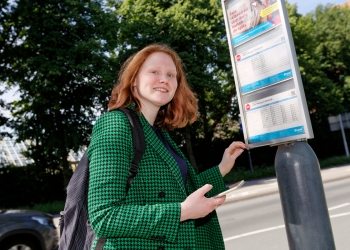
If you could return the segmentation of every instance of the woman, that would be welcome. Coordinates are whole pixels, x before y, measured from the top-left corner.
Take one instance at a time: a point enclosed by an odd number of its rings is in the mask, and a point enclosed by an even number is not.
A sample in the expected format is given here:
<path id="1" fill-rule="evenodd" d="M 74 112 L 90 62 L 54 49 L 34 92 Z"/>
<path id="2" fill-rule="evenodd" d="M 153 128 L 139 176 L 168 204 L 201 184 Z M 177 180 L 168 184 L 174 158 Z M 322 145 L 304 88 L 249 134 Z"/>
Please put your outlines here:
<path id="1" fill-rule="evenodd" d="M 165 45 L 149 45 L 127 60 L 120 72 L 118 83 L 113 90 L 109 104 L 110 111 L 119 107 L 130 107 L 139 113 L 145 136 L 146 150 L 139 165 L 139 170 L 127 194 L 125 189 L 130 165 L 133 155 L 131 130 L 129 122 L 125 115 L 118 111 L 106 113 L 98 119 L 94 127 L 88 153 L 90 162 L 90 178 L 88 204 L 90 223 L 97 236 L 93 244 L 94 248 L 99 237 L 106 237 L 104 249 L 224 249 L 223 240 L 215 209 L 224 202 L 225 196 L 218 198 L 207 198 L 212 194 L 226 189 L 222 177 L 230 171 L 236 159 L 246 146 L 241 142 L 233 142 L 225 151 L 220 164 L 198 175 L 166 131 L 183 127 L 195 121 L 197 112 L 197 105 L 195 97 L 188 87 L 180 58 L 172 49 Z"/>

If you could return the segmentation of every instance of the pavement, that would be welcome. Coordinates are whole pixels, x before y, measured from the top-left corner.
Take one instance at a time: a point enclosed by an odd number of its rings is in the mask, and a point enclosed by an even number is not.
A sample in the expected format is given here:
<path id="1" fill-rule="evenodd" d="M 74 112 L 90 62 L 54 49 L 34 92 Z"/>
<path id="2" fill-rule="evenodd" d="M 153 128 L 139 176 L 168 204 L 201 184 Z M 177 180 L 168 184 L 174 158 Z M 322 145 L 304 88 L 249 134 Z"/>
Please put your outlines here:
<path id="1" fill-rule="evenodd" d="M 272 177 L 270 178 L 265 178 L 256 180 L 246 181 L 244 185 L 240 188 L 228 194 L 227 194 L 225 203 L 254 198 L 280 192 L 279 191 L 276 177 Z M 350 164 L 322 169 L 321 170 L 321 174 L 323 183 L 325 183 L 346 178 L 350 178 Z"/>

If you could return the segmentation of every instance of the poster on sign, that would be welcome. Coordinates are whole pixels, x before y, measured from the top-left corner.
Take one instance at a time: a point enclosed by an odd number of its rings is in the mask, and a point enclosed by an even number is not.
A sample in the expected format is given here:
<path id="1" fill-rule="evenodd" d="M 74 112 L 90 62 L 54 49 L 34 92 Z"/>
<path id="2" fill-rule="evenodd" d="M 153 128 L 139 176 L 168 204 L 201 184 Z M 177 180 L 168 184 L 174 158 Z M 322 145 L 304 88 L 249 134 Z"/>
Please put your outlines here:
<path id="1" fill-rule="evenodd" d="M 237 0 L 232 2 L 232 4 L 228 10 L 227 8 L 227 15 L 229 19 L 231 36 L 233 45 L 238 45 L 243 42 L 250 39 L 259 34 L 281 23 L 281 20 L 277 0 Z"/>

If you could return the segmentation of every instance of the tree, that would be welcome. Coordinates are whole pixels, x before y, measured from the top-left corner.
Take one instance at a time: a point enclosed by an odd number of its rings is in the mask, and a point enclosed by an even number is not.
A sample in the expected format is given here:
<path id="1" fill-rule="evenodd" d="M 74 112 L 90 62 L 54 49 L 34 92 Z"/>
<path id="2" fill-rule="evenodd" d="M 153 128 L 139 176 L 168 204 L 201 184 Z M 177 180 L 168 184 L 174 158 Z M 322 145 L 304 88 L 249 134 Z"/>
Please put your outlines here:
<path id="1" fill-rule="evenodd" d="M 238 115 L 237 106 L 233 102 L 235 90 L 223 16 L 220 1 L 214 0 L 207 1 L 195 0 L 190 1 L 146 0 L 126 0 L 117 8 L 116 13 L 120 19 L 119 45 L 117 49 L 118 59 L 121 63 L 129 56 L 145 46 L 154 43 L 166 43 L 178 52 L 184 63 L 189 84 L 197 96 L 199 105 L 199 122 L 182 130 L 182 134 L 188 148 L 189 156 L 193 165 L 195 165 L 190 146 L 191 140 L 203 138 L 207 143 L 212 141 L 216 125 L 228 114 Z M 115 4 L 111 0 L 110 5 Z"/>
<path id="2" fill-rule="evenodd" d="M 346 106 L 344 102 L 344 94 L 341 88 L 327 72 L 323 63 L 322 55 L 319 52 L 319 44 L 325 42 L 317 35 L 319 31 L 318 22 L 313 13 L 303 16 L 297 13 L 297 9 L 296 5 L 289 5 L 287 2 L 287 9 L 297 56 L 307 102 L 315 138 L 310 141 L 310 145 L 314 148 L 315 152 L 324 157 L 329 157 L 336 153 L 336 148 L 332 147 L 333 150 L 325 149 L 324 145 L 331 143 L 332 137 L 330 133 L 328 122 L 328 117 L 344 111 Z M 332 28 L 329 26 L 321 28 L 327 30 Z M 341 20 L 334 20 L 335 23 Z"/>
<path id="3" fill-rule="evenodd" d="M 312 34 L 314 38 L 317 42 L 315 52 L 319 59 L 320 66 L 327 76 L 335 85 L 341 89 L 344 95 L 342 99 L 343 105 L 346 109 L 346 111 L 349 111 L 350 103 L 350 45 L 350 8 L 347 6 L 342 7 L 322 6 L 318 6 L 313 16 L 313 20 L 314 28 Z M 338 110 L 338 114 L 343 111 Z"/>
<path id="4" fill-rule="evenodd" d="M 12 103 L 12 116 L 11 125 L 17 133 L 19 140 L 29 139 L 34 142 L 28 152 L 29 156 L 34 159 L 36 165 L 45 168 L 58 169 L 62 166 L 65 180 L 67 186 L 71 172 L 67 158 L 70 149 L 78 150 L 79 146 L 88 144 L 91 129 L 97 113 L 106 107 L 108 94 L 114 79 L 113 60 L 107 53 L 115 47 L 117 27 L 116 16 L 102 6 L 103 1 L 97 0 L 52 0 L 40 1 L 19 0 L 13 3 L 13 7 L 6 10 L 6 16 L 3 20 L 3 31 L 0 43 L 0 81 L 6 81 L 11 85 L 17 85 L 20 93 L 20 100 Z"/>
<path id="5" fill-rule="evenodd" d="M 0 0 L 0 51 L 0 55 L 4 53 L 3 48 L 3 46 L 1 46 L 4 42 L 5 37 L 8 32 L 8 30 L 1 24 L 4 24 L 6 19 L 7 19 L 7 12 L 8 12 L 10 8 L 10 4 L 6 1 L 4 0 Z M 5 125 L 8 119 L 4 116 L 2 112 L 0 114 L 0 128 Z M 6 102 L 5 104 L 4 100 L 0 99 L 0 110 L 2 110 L 7 109 Z M 6 132 L 0 131 L 0 138 L 8 135 Z M 0 90 L 0 96 L 4 94 L 6 89 L 7 88 L 2 89 L 4 90 Z M 0 68 L 3 63 L 3 59 L 4 58 L 0 57 Z M 5 84 L 0 80 L 0 87 L 5 87 Z"/>

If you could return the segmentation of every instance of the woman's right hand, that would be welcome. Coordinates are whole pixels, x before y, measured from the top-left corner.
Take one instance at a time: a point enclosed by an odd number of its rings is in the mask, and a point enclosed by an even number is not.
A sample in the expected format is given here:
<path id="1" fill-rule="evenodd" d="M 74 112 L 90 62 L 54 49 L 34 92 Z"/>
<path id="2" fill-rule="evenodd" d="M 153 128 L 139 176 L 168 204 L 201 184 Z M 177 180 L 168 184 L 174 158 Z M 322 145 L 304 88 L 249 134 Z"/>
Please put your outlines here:
<path id="1" fill-rule="evenodd" d="M 180 221 L 184 221 L 190 219 L 196 219 L 204 217 L 221 205 L 225 200 L 226 196 L 215 198 L 208 198 L 204 195 L 212 189 L 212 185 L 207 184 L 197 190 L 187 197 L 185 201 L 181 203 L 181 214 Z"/>

